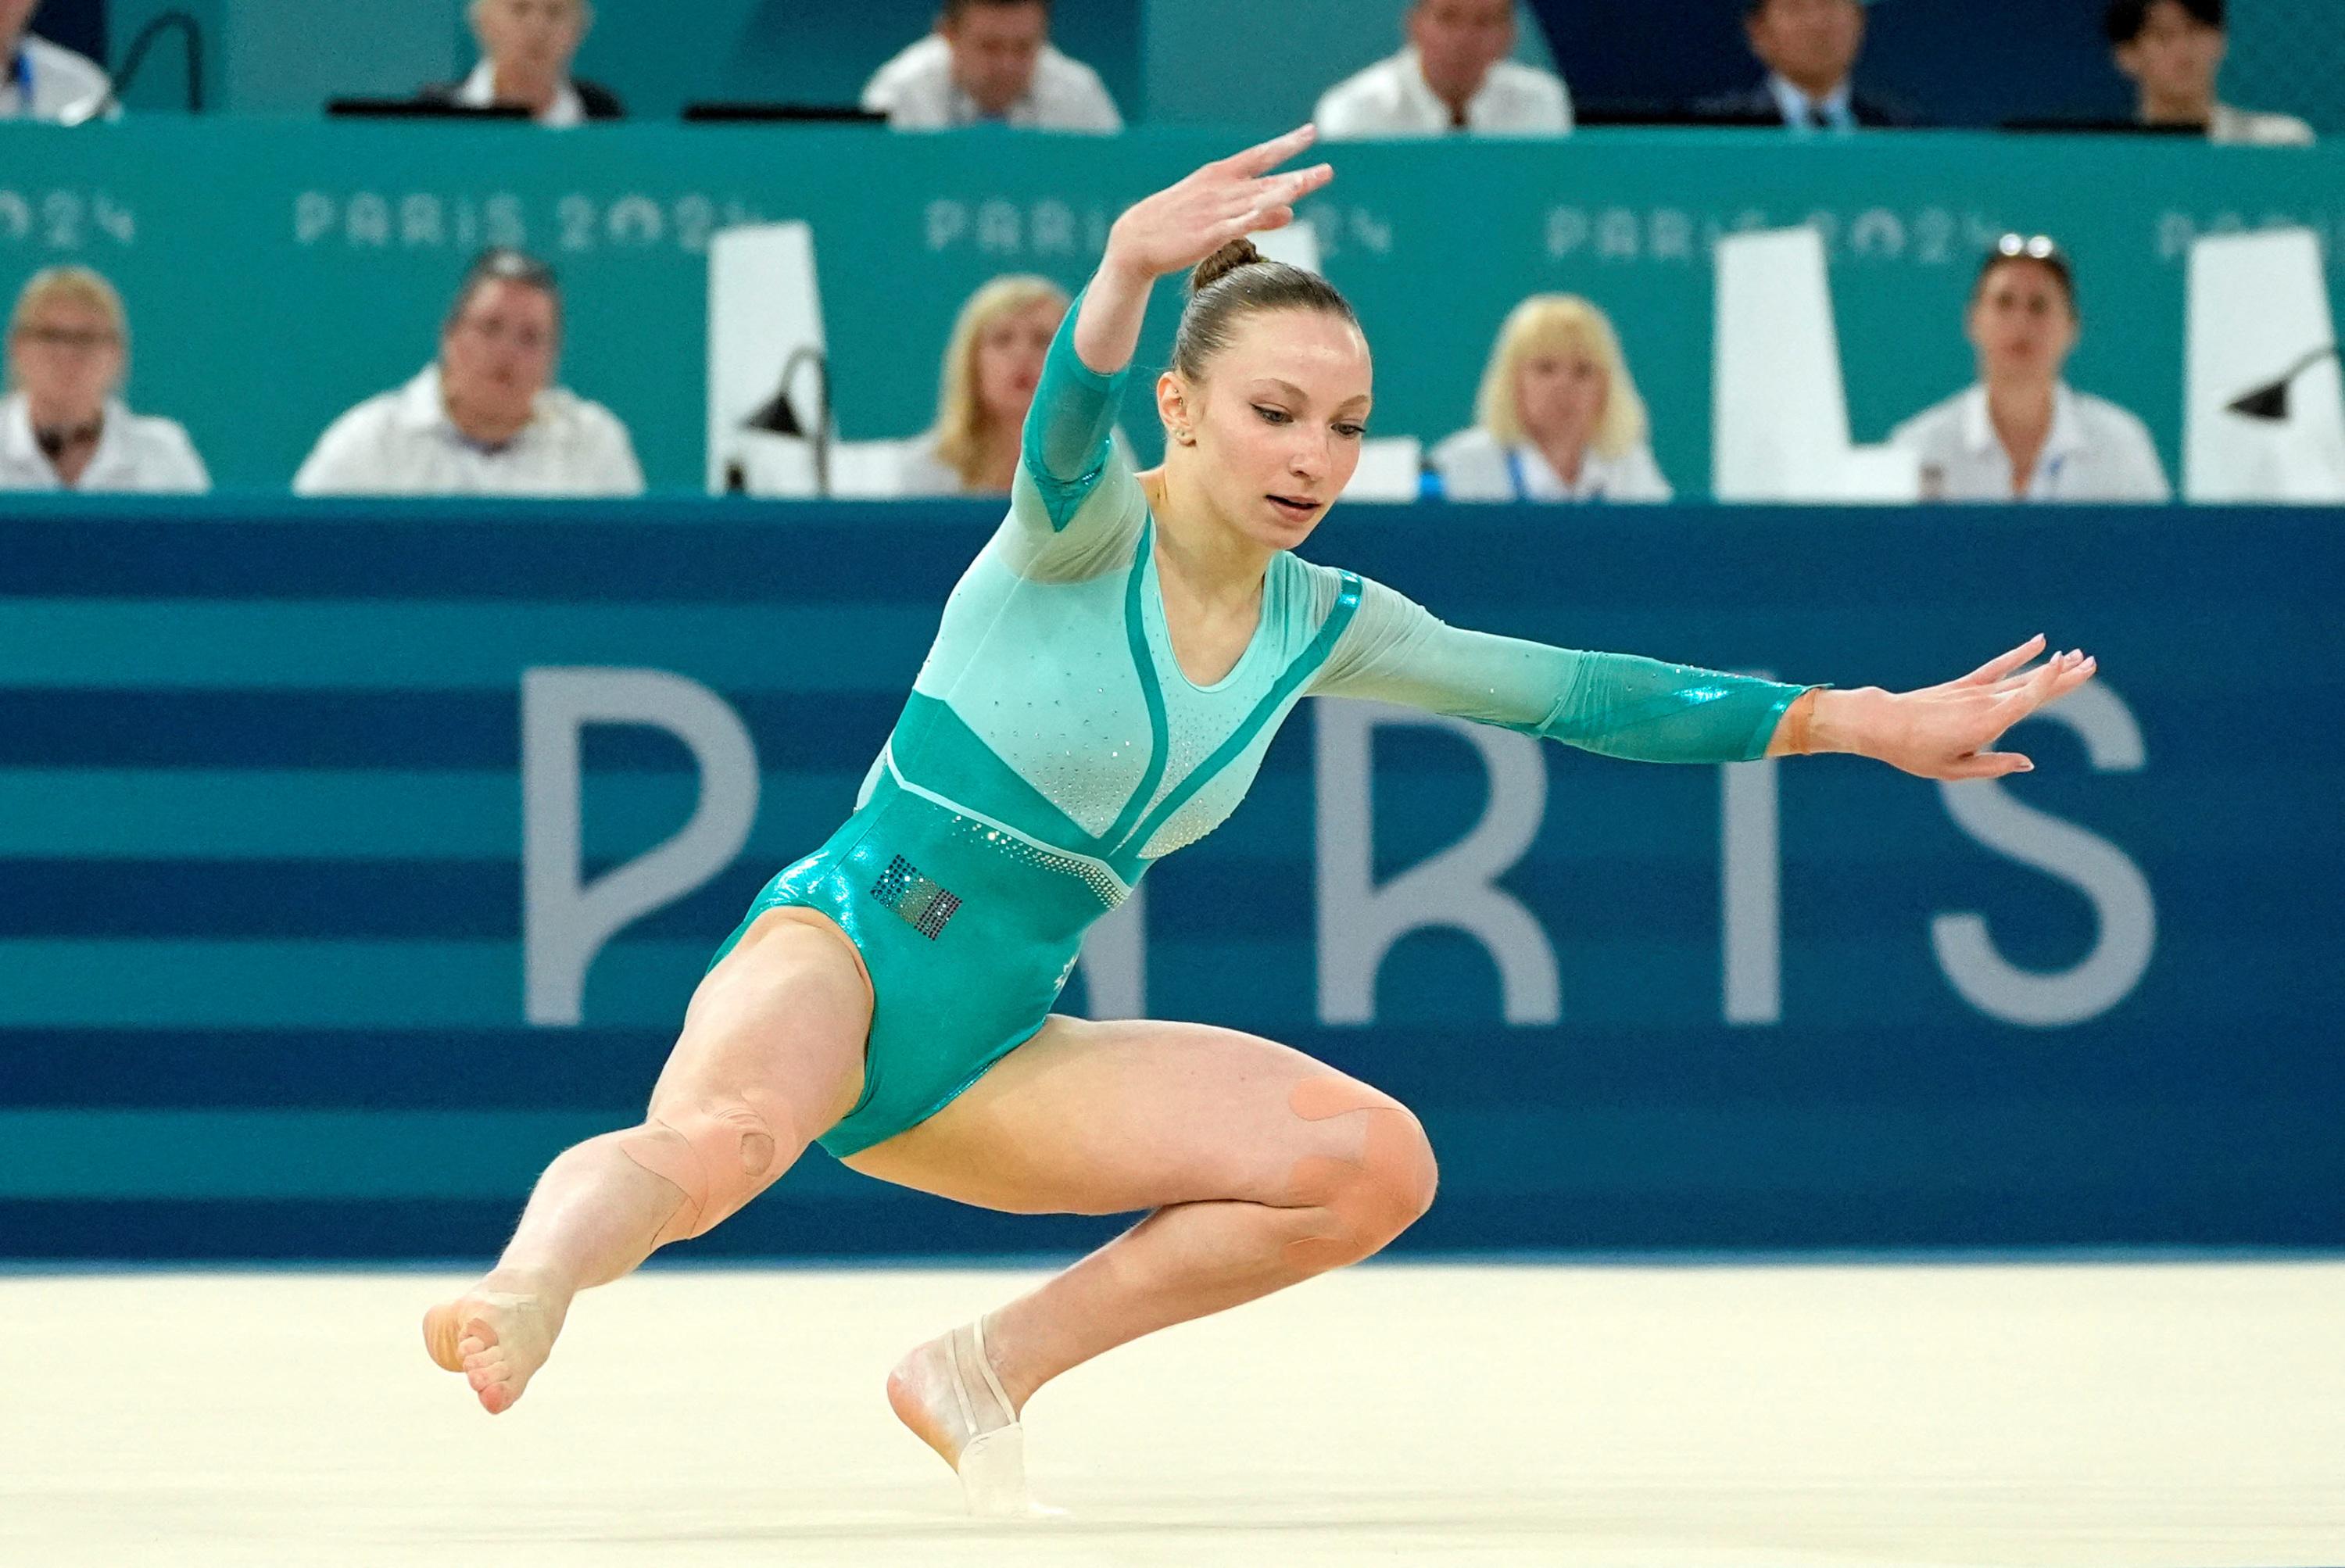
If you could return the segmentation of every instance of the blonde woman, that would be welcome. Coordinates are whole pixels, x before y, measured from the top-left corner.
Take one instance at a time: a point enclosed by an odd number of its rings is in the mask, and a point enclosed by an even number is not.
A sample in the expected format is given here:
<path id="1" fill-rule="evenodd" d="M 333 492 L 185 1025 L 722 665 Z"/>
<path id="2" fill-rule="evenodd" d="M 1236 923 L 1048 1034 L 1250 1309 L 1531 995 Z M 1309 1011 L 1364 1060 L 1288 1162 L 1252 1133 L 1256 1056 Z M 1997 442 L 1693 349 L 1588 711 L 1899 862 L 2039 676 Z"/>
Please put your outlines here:
<path id="1" fill-rule="evenodd" d="M 0 490 L 200 493 L 210 489 L 208 475 L 182 426 L 171 420 L 133 414 L 118 396 L 127 373 L 129 332 L 120 296 L 101 275 L 86 268 L 67 266 L 45 270 L 30 279 L 16 301 L 7 338 L 8 394 L 0 403 Z"/>
<path id="2" fill-rule="evenodd" d="M 1538 295 L 1525 300 L 1511 312 L 1498 334 L 1478 392 L 1476 424 L 1436 445 L 1429 458 L 1447 499 L 1478 502 L 1668 502 L 1674 494 L 1650 452 L 1648 417 L 1610 321 L 1598 307 L 1575 295 Z"/>
<path id="3" fill-rule="evenodd" d="M 900 494 L 910 496 L 971 494 L 1007 494 L 1020 460 L 1020 437 L 1051 346 L 1070 305 L 1069 296 L 1058 284 L 1037 275 L 1010 275 L 994 279 L 976 291 L 959 311 L 944 356 L 936 423 L 929 432 L 907 444 Z"/>

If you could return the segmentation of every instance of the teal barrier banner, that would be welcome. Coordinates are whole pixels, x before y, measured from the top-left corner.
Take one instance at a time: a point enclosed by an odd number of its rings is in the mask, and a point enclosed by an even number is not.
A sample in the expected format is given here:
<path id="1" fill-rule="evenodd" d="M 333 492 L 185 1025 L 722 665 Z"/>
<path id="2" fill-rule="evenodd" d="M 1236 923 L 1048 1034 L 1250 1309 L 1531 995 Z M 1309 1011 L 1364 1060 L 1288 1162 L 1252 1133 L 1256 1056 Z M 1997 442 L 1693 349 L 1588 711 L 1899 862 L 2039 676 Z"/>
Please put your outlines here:
<path id="1" fill-rule="evenodd" d="M 2344 544 L 2327 516 L 2220 511 L 1968 514 L 1961 529 L 1907 513 L 1422 507 L 1339 512 L 1309 551 L 1402 587 L 1457 625 L 1845 685 L 1936 683 L 2038 629 L 2099 655 L 2105 677 L 2011 737 L 2038 767 L 2010 782 L 1939 787 L 1845 758 L 1701 769 L 1639 766 L 1355 702 L 1309 703 L 1284 730 L 1234 819 L 1151 874 L 1121 932 L 1078 966 L 1066 1007 L 1219 1023 L 1284 1040 L 1397 1095 L 1420 1112 L 1443 1161 L 1442 1200 L 1407 1243 L 1423 1248 L 2345 1244 L 2345 736 L 2329 718 L 2345 700 Z M 499 1246 L 534 1174 L 567 1142 L 636 1120 L 702 967 L 768 876 L 828 836 L 895 719 L 949 590 L 999 516 L 979 506 L 296 504 L 12 505 L 0 556 L 0 1256 L 472 1255 Z M 695 1251 L 920 1253 L 1079 1245 L 1104 1224 L 990 1217 L 884 1187 L 816 1155 Z M 743 845 L 643 892 L 609 932 L 582 927 L 560 891 L 644 856 L 701 815 Z M 643 723 L 560 723 L 631 671 L 678 696 Z"/>
<path id="2" fill-rule="evenodd" d="M 1122 207 L 1232 147 L 1228 136 L 1158 130 L 1106 140 L 991 133 L 900 137 L 876 131 L 627 126 L 544 136 L 528 128 L 136 121 L 76 130 L 0 125 L 0 285 L 55 261 L 86 261 L 121 283 L 134 318 L 134 405 L 184 421 L 223 485 L 281 490 L 324 425 L 356 401 L 401 382 L 430 359 L 450 293 L 469 256 L 490 242 L 526 245 L 560 266 L 570 295 L 564 381 L 627 422 L 655 488 L 697 491 L 705 475 L 706 243 L 726 223 L 801 218 L 814 224 L 842 434 L 854 440 L 909 436 L 931 421 L 939 356 L 958 306 L 989 275 L 1027 270 L 1080 284 Z M 1654 415 L 1657 455 L 1681 493 L 1708 489 L 1712 242 L 1725 231 L 1815 220 L 1829 236 L 1853 426 L 1864 442 L 1970 381 L 1961 314 L 1983 246 L 2005 228 L 2056 233 L 2076 254 L 2086 329 L 2071 380 L 2146 418 L 2173 469 L 2180 448 L 2185 257 L 2195 235 L 2278 222 L 2308 223 L 2330 239 L 2344 220 L 2345 151 L 1925 135 L 1796 142 L 1760 133 L 1588 134 L 1560 143 L 1350 147 L 1335 152 L 1339 181 L 1308 208 L 1333 278 L 1355 298 L 1377 355 L 1376 433 L 1436 440 L 1466 423 L 1494 331 L 1515 300 L 1538 290 L 1580 290 L 1613 312 Z M 1126 424 L 1144 455 L 1160 443 L 1145 374 L 1135 378 Z M 1143 366 L 1162 363 L 1177 300 L 1164 288 L 1141 352 Z"/>

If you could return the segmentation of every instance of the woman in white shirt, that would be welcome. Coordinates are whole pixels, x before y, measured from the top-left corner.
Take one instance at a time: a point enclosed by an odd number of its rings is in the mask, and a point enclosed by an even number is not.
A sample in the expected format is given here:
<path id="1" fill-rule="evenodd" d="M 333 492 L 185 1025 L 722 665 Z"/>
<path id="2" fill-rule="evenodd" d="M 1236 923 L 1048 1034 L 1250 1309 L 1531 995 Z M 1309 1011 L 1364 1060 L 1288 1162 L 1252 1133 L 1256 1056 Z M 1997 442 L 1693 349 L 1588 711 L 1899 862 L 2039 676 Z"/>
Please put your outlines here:
<path id="1" fill-rule="evenodd" d="M 935 425 L 906 446 L 899 494 L 908 496 L 1007 494 L 1020 460 L 1020 434 L 1051 342 L 1071 303 L 1065 290 L 1046 278 L 1020 274 L 997 278 L 978 290 L 961 308 L 944 353 Z"/>
<path id="2" fill-rule="evenodd" d="M 2050 239 L 2013 235 L 2003 236 L 1983 263 L 1967 312 L 1966 331 L 1977 355 L 1978 380 L 1972 387 L 1911 418 L 1893 431 L 1890 443 L 1919 453 L 1924 499 L 2012 502 L 2167 502 L 2172 492 L 2148 432 L 2138 418 L 2113 403 L 2073 391 L 2063 380 L 2064 367 L 2078 342 L 2081 329 L 2071 264 Z"/>
<path id="3" fill-rule="evenodd" d="M 133 414 L 117 395 L 127 374 L 129 334 L 119 295 L 102 276 L 84 267 L 56 267 L 36 273 L 18 296 L 8 333 L 8 395 L 0 403 L 0 489 L 101 492 L 200 493 L 210 489 L 208 475 L 182 427 L 170 420 Z"/>
<path id="4" fill-rule="evenodd" d="M 1511 312 L 1498 334 L 1479 390 L 1475 424 L 1436 446 L 1428 460 L 1446 499 L 1479 502 L 1668 502 L 1673 494 L 1650 452 L 1648 416 L 1610 321 L 1594 304 L 1575 295 L 1531 296 Z"/>

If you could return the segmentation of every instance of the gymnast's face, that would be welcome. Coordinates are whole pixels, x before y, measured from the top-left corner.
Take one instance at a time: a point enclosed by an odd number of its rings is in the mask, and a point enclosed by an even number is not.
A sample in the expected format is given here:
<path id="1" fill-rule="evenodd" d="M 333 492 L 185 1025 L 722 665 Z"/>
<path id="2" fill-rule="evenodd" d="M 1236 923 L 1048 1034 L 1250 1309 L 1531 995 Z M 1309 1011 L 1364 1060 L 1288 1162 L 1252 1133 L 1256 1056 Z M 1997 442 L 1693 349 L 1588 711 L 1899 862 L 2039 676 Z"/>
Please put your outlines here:
<path id="1" fill-rule="evenodd" d="M 1228 346 L 1205 363 L 1200 383 L 1169 372 L 1159 383 L 1159 403 L 1168 432 L 1168 465 L 1181 464 L 1219 517 L 1254 543 L 1274 550 L 1293 548 L 1305 539 L 1348 484 L 1356 467 L 1372 403 L 1372 366 L 1366 343 L 1356 326 L 1338 316 L 1315 310 L 1258 311 L 1236 321 Z"/>

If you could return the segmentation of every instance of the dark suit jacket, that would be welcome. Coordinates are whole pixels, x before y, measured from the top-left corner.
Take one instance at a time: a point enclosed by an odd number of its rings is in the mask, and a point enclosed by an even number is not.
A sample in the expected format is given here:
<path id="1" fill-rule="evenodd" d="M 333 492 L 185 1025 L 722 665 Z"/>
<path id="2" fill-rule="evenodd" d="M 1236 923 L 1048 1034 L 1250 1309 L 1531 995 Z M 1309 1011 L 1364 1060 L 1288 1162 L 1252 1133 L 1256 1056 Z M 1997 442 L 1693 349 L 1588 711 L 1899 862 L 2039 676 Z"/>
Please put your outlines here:
<path id="1" fill-rule="evenodd" d="M 607 88 L 581 78 L 573 78 L 571 85 L 579 97 L 587 118 L 591 120 L 613 120 L 625 117 L 625 111 L 620 99 Z M 430 84 L 419 88 L 416 97 L 421 102 L 452 104 L 462 85 L 462 80 L 455 82 Z"/>
<path id="2" fill-rule="evenodd" d="M 1727 124 L 1785 125 L 1780 107 L 1764 81 L 1747 90 L 1704 100 L 1695 106 L 1696 116 Z M 1903 104 L 1854 90 L 1851 96 L 1851 111 L 1860 127 L 1871 128 L 1915 128 L 1928 122 Z"/>

